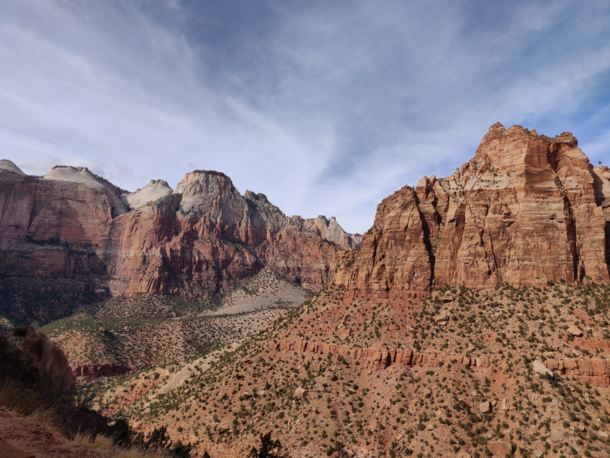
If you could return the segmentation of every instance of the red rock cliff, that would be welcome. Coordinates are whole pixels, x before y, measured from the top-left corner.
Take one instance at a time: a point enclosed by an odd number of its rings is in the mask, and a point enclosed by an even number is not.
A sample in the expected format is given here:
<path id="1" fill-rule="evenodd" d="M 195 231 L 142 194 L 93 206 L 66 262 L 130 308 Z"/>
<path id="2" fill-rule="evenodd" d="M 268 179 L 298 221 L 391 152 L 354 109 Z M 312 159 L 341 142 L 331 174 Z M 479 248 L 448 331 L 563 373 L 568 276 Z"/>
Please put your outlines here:
<path id="1" fill-rule="evenodd" d="M 134 193 L 127 193 L 83 168 L 57 167 L 42 178 L 28 176 L 8 161 L 1 161 L 0 166 L 0 264 L 1 286 L 6 289 L 17 288 L 44 291 L 90 292 L 104 288 L 129 294 L 138 292 L 198 296 L 227 291 L 234 282 L 250 277 L 268 265 L 289 279 L 315 289 L 323 287 L 333 277 L 337 250 L 353 247 L 353 239 L 338 233 L 343 230 L 335 223 L 332 234 L 335 239 L 327 238 L 312 229 L 311 225 L 299 217 L 287 217 L 263 195 L 247 191 L 242 197 L 228 177 L 219 172 L 197 171 L 187 174 L 173 192 L 165 182 L 155 181 Z"/>
<path id="2" fill-rule="evenodd" d="M 415 295 L 446 285 L 488 288 L 505 281 L 513 286 L 542 285 L 550 281 L 579 281 L 588 276 L 595 282 L 608 281 L 608 238 L 610 223 L 610 174 L 608 169 L 592 166 L 572 135 L 566 132 L 555 138 L 545 137 L 516 125 L 507 130 L 497 122 L 485 135 L 473 159 L 445 179 L 423 177 L 414 188 L 407 186 L 382 201 L 378 207 L 374 225 L 362 239 L 361 251 L 341 253 L 336 281 L 352 290 L 386 297 L 389 293 Z"/>

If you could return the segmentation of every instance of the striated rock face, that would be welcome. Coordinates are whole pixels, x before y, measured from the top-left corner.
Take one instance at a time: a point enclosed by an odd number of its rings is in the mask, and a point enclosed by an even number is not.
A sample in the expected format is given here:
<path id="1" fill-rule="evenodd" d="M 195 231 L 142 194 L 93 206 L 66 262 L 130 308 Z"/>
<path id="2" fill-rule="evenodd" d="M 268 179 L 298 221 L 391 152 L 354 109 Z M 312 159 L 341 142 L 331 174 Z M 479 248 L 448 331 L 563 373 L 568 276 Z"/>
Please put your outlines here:
<path id="1" fill-rule="evenodd" d="M 577 359 L 567 358 L 565 359 L 550 359 L 545 362 L 545 366 L 550 370 L 566 376 L 570 377 L 583 383 L 588 383 L 592 386 L 610 388 L 610 365 L 608 361 L 604 359 Z"/>
<path id="2" fill-rule="evenodd" d="M 324 355 L 335 355 L 348 356 L 352 359 L 358 361 L 367 369 L 381 371 L 395 364 L 406 366 L 439 366 L 452 362 L 475 368 L 488 368 L 490 365 L 488 357 L 476 358 L 464 355 L 458 355 L 435 351 L 418 352 L 411 349 L 361 348 L 355 348 L 343 345 L 306 341 L 293 341 L 284 339 L 273 346 L 273 351 L 291 351 Z"/>
<path id="3" fill-rule="evenodd" d="M 579 281 L 589 276 L 595 282 L 608 281 L 608 237 L 610 225 L 610 174 L 607 168 L 593 167 L 570 133 L 551 139 L 517 125 L 507 129 L 497 122 L 483 138 L 474 158 L 448 178 L 423 177 L 414 188 L 407 186 L 382 201 L 378 207 L 374 226 L 362 237 L 361 253 L 349 252 L 341 253 L 336 281 L 352 290 L 385 297 L 390 293 L 412 296 L 447 285 L 486 289 L 502 281 L 517 287 L 528 285 L 545 285 L 550 281 Z"/>
<path id="4" fill-rule="evenodd" d="M 154 181 L 133 193 L 126 192 L 84 168 L 58 166 L 42 178 L 27 176 L 8 160 L 0 163 L 0 289 L 9 290 L 17 288 L 46 292 L 92 293 L 103 290 L 122 293 L 180 294 L 192 297 L 227 291 L 239 282 L 269 266 L 288 279 L 314 289 L 322 288 L 333 277 L 337 251 L 355 246 L 356 238 L 344 232 L 333 219 L 322 230 L 299 217 L 287 217 L 263 195 L 247 191 L 242 197 L 227 176 L 219 172 L 197 171 L 187 174 L 173 192 L 164 180 Z"/>

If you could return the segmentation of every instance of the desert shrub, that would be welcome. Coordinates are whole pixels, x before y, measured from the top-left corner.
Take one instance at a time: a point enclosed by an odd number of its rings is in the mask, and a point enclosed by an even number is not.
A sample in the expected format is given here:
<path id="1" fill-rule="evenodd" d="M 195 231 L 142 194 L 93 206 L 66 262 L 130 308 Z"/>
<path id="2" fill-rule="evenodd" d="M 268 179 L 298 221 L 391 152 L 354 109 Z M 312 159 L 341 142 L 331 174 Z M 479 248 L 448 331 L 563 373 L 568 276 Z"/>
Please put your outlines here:
<path id="1" fill-rule="evenodd" d="M 165 427 L 155 428 L 149 438 L 145 438 L 143 433 L 135 433 L 127 421 L 123 419 L 118 419 L 110 428 L 108 434 L 112 439 L 114 445 L 123 448 L 136 448 L 144 451 L 149 450 L 161 450 L 174 458 L 189 458 L 192 447 L 189 445 L 183 445 L 180 441 L 170 444 L 170 438 Z"/>
<path id="2" fill-rule="evenodd" d="M 284 458 L 287 456 L 281 451 L 282 447 L 280 440 L 273 440 L 271 437 L 271 433 L 267 433 L 260 436 L 260 449 L 252 448 L 249 455 L 250 458 Z"/>

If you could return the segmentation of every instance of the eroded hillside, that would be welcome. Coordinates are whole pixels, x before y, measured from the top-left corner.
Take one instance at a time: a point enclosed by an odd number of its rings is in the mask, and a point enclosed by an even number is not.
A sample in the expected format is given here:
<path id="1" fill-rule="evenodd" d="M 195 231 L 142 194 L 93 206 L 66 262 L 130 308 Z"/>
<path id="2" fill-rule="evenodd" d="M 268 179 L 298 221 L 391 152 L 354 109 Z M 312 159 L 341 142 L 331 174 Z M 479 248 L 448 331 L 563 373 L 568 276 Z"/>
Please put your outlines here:
<path id="1" fill-rule="evenodd" d="M 572 286 L 557 284 L 547 288 L 516 288 L 501 286 L 494 290 L 445 289 L 425 299 L 395 300 L 345 297 L 343 287 L 331 287 L 237 349 L 206 370 L 194 371 L 181 387 L 156 395 L 147 391 L 156 383 L 150 372 L 115 388 L 105 399 L 106 412 L 126 415 L 144 429 L 156 424 L 173 423 L 172 434 L 210 452 L 212 457 L 243 453 L 258 440 L 258 434 L 271 430 L 291 451 L 291 457 L 315 457 L 336 452 L 341 456 L 417 455 L 448 456 L 488 454 L 503 456 L 514 451 L 538 456 L 554 450 L 567 456 L 574 450 L 580 456 L 603 456 L 607 454 L 610 367 L 606 360 L 610 355 L 607 285 Z M 149 386 L 127 400 L 119 394 L 123 392 L 134 393 L 128 387 L 148 379 Z"/>

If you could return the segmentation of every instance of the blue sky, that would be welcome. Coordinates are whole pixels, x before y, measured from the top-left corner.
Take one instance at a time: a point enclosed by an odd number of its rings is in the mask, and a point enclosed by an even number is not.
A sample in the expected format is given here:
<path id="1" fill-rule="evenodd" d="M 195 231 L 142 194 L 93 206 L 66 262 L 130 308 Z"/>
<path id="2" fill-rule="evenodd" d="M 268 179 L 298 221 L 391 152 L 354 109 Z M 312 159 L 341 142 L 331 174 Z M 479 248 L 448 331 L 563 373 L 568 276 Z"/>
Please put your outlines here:
<path id="1" fill-rule="evenodd" d="M 219 170 L 230 176 L 238 190 L 263 192 L 287 214 L 335 216 L 348 231 L 364 232 L 372 225 L 377 203 L 393 192 L 425 175 L 447 176 L 472 157 L 487 128 L 498 120 L 507 127 L 517 123 L 551 136 L 570 130 L 593 162 L 610 160 L 610 1 L 497 2 L 463 1 L 187 1 L 173 0 L 109 2 L 52 0 L 0 0 L 0 156 L 12 160 L 28 173 L 42 175 L 58 164 L 85 166 L 131 192 L 152 179 L 165 179 L 173 187 L 192 169 Z"/>

